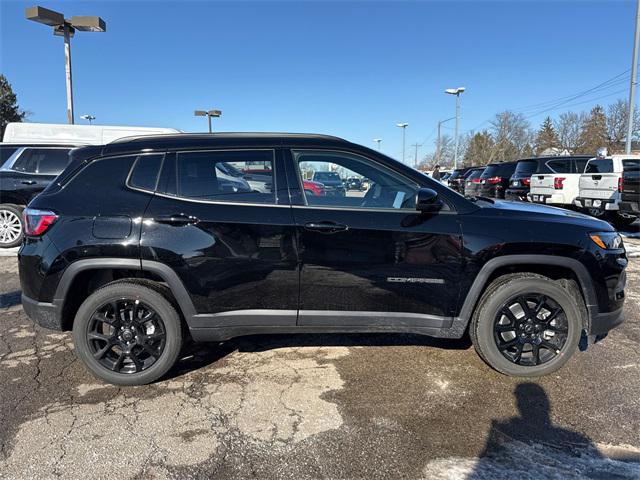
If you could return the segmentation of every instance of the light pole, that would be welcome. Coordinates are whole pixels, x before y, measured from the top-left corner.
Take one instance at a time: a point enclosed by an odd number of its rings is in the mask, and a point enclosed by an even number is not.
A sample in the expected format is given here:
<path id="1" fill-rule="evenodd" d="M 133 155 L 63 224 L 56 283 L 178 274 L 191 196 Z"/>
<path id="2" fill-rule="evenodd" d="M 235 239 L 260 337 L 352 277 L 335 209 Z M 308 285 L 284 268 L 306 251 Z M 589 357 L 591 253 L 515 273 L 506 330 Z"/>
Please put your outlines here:
<path id="1" fill-rule="evenodd" d="M 418 149 L 423 145 L 421 144 L 416 143 L 412 145 L 415 149 L 414 165 L 414 169 L 418 170 Z"/>
<path id="2" fill-rule="evenodd" d="M 70 38 L 74 36 L 75 31 L 102 32 L 106 32 L 106 23 L 102 18 L 95 16 L 74 16 L 69 19 L 65 19 L 63 14 L 38 6 L 26 8 L 25 14 L 27 19 L 53 27 L 53 32 L 55 36 L 64 36 L 65 63 L 67 102 L 67 115 L 69 125 L 74 123 L 73 95 L 72 80 L 71 59 Z"/>
<path id="3" fill-rule="evenodd" d="M 212 133 L 212 120 L 211 122 L 212 117 L 220 117 L 222 113 L 221 110 L 211 110 L 205 111 L 201 110 L 197 110 L 194 112 L 195 116 L 204 116 L 208 117 L 208 123 L 209 133 Z"/>
<path id="4" fill-rule="evenodd" d="M 81 118 L 88 121 L 91 126 L 92 122 L 92 121 L 96 119 L 96 117 L 92 115 L 88 114 L 86 114 L 79 117 Z"/>
<path id="5" fill-rule="evenodd" d="M 632 57 L 632 69 L 630 86 L 628 118 L 628 126 L 625 151 L 626 154 L 631 154 L 632 138 L 634 126 L 633 121 L 634 117 L 635 97 L 637 82 L 638 52 L 640 45 L 640 0 L 638 0 L 636 10 L 636 18 L 635 33 Z"/>
<path id="6" fill-rule="evenodd" d="M 449 118 L 438 122 L 437 133 L 436 154 L 436 158 L 437 164 L 439 164 L 441 160 L 441 125 L 448 121 L 455 119 L 457 117 L 451 117 Z"/>
<path id="7" fill-rule="evenodd" d="M 379 152 L 381 148 L 381 145 L 382 139 L 378 138 L 373 139 L 373 140 L 376 144 L 377 142 L 377 148 Z"/>
<path id="8" fill-rule="evenodd" d="M 400 128 L 402 128 L 402 144 L 403 142 L 402 151 L 402 163 L 406 162 L 405 161 L 405 144 L 406 132 L 406 128 L 408 125 L 408 123 L 397 123 L 396 126 Z"/>
<path id="9" fill-rule="evenodd" d="M 465 91 L 465 87 L 460 87 L 456 88 L 445 89 L 445 94 L 456 95 L 456 113 L 455 120 L 456 118 L 455 129 L 455 139 L 454 162 L 454 169 L 457 169 L 458 157 L 459 135 L 459 128 L 460 106 L 459 101 L 460 95 Z"/>

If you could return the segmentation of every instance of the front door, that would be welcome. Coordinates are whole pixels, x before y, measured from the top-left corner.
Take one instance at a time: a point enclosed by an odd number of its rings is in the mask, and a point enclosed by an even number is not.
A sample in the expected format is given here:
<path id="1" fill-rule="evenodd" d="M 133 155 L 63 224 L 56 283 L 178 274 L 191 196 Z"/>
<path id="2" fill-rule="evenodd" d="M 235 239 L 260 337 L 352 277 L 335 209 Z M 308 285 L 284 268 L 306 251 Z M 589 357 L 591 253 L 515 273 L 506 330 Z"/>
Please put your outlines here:
<path id="1" fill-rule="evenodd" d="M 280 151 L 271 149 L 219 150 L 167 153 L 156 192 L 146 210 L 141 237 L 142 259 L 158 261 L 168 265 L 178 274 L 188 293 L 195 308 L 195 318 L 191 319 L 191 326 L 204 327 L 258 325 L 254 322 L 267 322 L 271 325 L 295 325 L 297 316 L 298 286 L 298 266 L 294 243 L 295 233 L 284 174 L 279 175 Z"/>
<path id="2" fill-rule="evenodd" d="M 299 236 L 298 248 L 301 264 L 299 324 L 347 327 L 380 326 L 440 328 L 449 326 L 457 305 L 461 275 L 461 234 L 456 212 L 447 204 L 439 214 L 420 215 L 415 209 L 415 195 L 420 185 L 388 167 L 355 153 L 323 150 L 291 150 L 289 158 L 298 181 L 304 205 L 294 205 L 293 212 Z M 301 187 L 307 179 L 321 177 L 315 172 L 332 172 L 342 178 L 358 178 L 363 186 L 361 190 L 348 190 L 337 193 L 316 195 L 313 191 Z"/>

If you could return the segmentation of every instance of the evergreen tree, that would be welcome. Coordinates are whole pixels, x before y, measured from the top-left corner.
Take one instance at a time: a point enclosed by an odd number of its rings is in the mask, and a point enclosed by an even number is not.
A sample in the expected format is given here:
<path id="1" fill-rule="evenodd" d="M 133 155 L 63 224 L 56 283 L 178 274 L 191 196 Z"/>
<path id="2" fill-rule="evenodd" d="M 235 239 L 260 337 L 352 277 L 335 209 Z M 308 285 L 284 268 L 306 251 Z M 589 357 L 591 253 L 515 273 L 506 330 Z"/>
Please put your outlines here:
<path id="1" fill-rule="evenodd" d="M 0 140 L 4 134 L 7 123 L 12 122 L 22 122 L 25 116 L 25 113 L 19 109 L 16 96 L 10 84 L 4 75 L 0 74 Z"/>
<path id="2" fill-rule="evenodd" d="M 588 117 L 582 127 L 578 141 L 577 153 L 590 154 L 595 154 L 598 148 L 608 146 L 607 123 L 607 119 L 604 110 L 600 105 L 596 105 L 591 111 Z"/>
<path id="3" fill-rule="evenodd" d="M 546 150 L 559 147 L 560 142 L 552 121 L 550 117 L 547 117 L 542 124 L 540 129 L 537 133 L 535 143 L 535 150 L 537 155 L 541 155 Z"/>

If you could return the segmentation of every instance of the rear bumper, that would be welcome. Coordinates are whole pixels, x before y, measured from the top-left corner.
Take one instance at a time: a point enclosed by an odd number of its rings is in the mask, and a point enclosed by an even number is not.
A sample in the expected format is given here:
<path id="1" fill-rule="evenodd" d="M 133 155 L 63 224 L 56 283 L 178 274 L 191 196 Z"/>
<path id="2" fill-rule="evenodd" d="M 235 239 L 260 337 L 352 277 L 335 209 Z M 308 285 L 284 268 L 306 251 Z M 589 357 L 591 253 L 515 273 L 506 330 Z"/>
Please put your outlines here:
<path id="1" fill-rule="evenodd" d="M 598 209 L 604 211 L 615 211 L 619 210 L 619 201 L 612 199 L 601 199 L 585 197 L 578 197 L 574 200 L 574 204 L 579 208 L 589 208 Z"/>
<path id="2" fill-rule="evenodd" d="M 640 216 L 640 203 L 638 202 L 626 201 L 622 200 L 619 205 L 619 209 L 620 213 L 627 213 L 633 215 Z"/>
<path id="3" fill-rule="evenodd" d="M 39 302 L 23 294 L 22 295 L 22 305 L 24 310 L 28 317 L 41 326 L 48 329 L 58 330 L 62 330 L 61 317 L 60 312 L 53 303 Z"/>
<path id="4" fill-rule="evenodd" d="M 530 190 L 523 188 L 514 189 L 512 188 L 505 191 L 505 199 L 515 201 L 527 201 L 527 195 Z"/>

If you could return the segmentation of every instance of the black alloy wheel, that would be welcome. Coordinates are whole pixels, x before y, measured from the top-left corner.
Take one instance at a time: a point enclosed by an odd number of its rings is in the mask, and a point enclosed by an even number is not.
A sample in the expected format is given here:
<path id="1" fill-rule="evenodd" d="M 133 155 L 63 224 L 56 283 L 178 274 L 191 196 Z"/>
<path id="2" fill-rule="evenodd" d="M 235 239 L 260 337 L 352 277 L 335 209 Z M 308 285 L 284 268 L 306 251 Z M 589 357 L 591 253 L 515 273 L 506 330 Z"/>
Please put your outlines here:
<path id="1" fill-rule="evenodd" d="M 525 366 L 535 366 L 544 364 L 554 359 L 563 349 L 567 341 L 569 329 L 566 315 L 562 307 L 553 299 L 543 294 L 528 294 L 513 297 L 506 301 L 499 310 L 494 320 L 494 337 L 497 348 L 505 358 L 518 365 Z"/>

